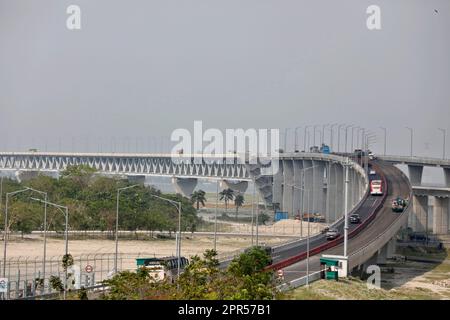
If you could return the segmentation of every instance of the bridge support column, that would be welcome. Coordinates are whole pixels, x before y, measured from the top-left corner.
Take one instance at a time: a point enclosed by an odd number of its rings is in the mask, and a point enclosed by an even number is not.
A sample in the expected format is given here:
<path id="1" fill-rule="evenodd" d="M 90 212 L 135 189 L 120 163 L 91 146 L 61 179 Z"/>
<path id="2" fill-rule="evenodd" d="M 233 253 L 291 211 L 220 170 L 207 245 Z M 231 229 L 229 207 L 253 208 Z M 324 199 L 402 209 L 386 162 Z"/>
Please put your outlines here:
<path id="1" fill-rule="evenodd" d="M 336 215 L 335 220 L 339 219 L 340 217 L 344 215 L 344 188 L 345 190 L 344 181 L 344 169 L 342 165 L 338 164 L 336 166 L 336 184 L 337 188 L 336 197 Z"/>
<path id="2" fill-rule="evenodd" d="M 237 181 L 223 180 L 223 185 L 227 188 L 233 189 L 232 190 L 242 194 L 245 193 L 248 187 L 248 181 Z"/>
<path id="3" fill-rule="evenodd" d="M 445 184 L 447 188 L 450 188 L 450 168 L 443 168 L 445 179 Z"/>
<path id="4" fill-rule="evenodd" d="M 433 218 L 433 234 L 448 234 L 449 209 L 449 198 L 434 197 Z"/>
<path id="5" fill-rule="evenodd" d="M 283 211 L 287 211 L 290 216 L 294 216 L 293 207 L 293 202 L 294 186 L 293 188 L 294 180 L 294 175 L 293 160 L 283 160 L 283 203 L 282 205 Z"/>
<path id="6" fill-rule="evenodd" d="M 303 161 L 294 160 L 293 162 L 294 176 L 294 185 L 298 187 L 302 187 L 303 183 L 303 177 L 302 173 L 303 165 Z M 293 207 L 294 215 L 301 214 L 301 205 L 302 190 L 296 188 L 292 191 L 294 192 L 293 197 Z"/>
<path id="7" fill-rule="evenodd" d="M 273 179 L 272 194 L 273 192 L 272 200 L 274 207 L 283 210 L 285 209 L 282 207 L 283 203 L 283 161 L 279 161 L 279 167 L 276 173 L 274 174 Z"/>
<path id="8" fill-rule="evenodd" d="M 181 194 L 186 197 L 190 197 L 190 196 L 193 192 L 197 184 L 197 179 L 195 178 L 184 178 L 172 177 L 172 182 L 175 188 L 176 192 Z"/>
<path id="9" fill-rule="evenodd" d="M 408 165 L 409 178 L 413 186 L 420 185 L 421 185 L 421 182 L 423 170 L 423 166 L 412 165 Z"/>
<path id="10" fill-rule="evenodd" d="M 313 213 L 317 213 L 324 214 L 324 197 L 323 199 L 324 191 L 323 193 L 324 185 L 324 170 L 325 166 L 323 161 L 313 161 L 313 166 L 316 166 L 312 169 L 313 173 L 313 195 L 314 199 L 313 206 Z"/>
<path id="11" fill-rule="evenodd" d="M 410 214 L 411 215 L 410 224 L 409 226 L 414 230 L 412 231 L 421 232 L 425 232 L 426 230 L 427 223 L 428 201 L 428 196 L 423 196 L 413 195 L 413 209 Z"/>
<path id="12" fill-rule="evenodd" d="M 333 163 L 331 163 L 329 169 L 330 167 L 329 174 L 330 174 L 329 179 L 328 190 L 327 195 L 329 199 L 328 211 L 329 211 L 327 215 L 327 223 L 331 223 L 335 221 L 336 219 L 336 197 L 337 193 L 336 176 L 336 170 L 337 164 Z"/>
<path id="13" fill-rule="evenodd" d="M 306 213 L 306 212 L 310 213 L 313 212 L 313 208 L 314 186 L 314 179 L 313 170 L 315 169 L 308 169 L 306 168 L 311 168 L 313 166 L 313 162 L 310 160 L 304 160 L 303 163 L 303 167 L 305 170 L 303 171 L 304 175 L 305 182 L 304 185 L 305 189 L 303 197 L 302 212 L 302 213 Z"/>

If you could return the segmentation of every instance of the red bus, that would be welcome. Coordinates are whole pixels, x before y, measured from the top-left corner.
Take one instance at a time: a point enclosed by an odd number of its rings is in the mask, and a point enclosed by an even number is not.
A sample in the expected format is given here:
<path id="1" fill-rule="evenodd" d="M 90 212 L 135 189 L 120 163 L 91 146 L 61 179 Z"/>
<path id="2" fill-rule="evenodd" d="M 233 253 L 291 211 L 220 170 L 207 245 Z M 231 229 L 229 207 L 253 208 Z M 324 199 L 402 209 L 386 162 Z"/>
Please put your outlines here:
<path id="1" fill-rule="evenodd" d="M 370 183 L 370 191 L 371 195 L 382 195 L 383 193 L 383 191 L 382 180 L 372 180 Z"/>

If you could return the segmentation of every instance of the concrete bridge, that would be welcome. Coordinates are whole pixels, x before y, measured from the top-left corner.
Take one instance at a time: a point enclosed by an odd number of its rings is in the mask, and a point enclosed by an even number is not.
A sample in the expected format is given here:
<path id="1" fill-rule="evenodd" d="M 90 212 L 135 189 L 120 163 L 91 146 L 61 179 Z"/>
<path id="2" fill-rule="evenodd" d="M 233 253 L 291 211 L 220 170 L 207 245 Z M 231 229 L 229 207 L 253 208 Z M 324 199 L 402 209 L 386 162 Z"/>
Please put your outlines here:
<path id="1" fill-rule="evenodd" d="M 408 169 L 408 177 L 412 186 L 413 192 L 413 208 L 408 220 L 408 225 L 413 231 L 420 232 L 431 231 L 432 234 L 443 235 L 449 233 L 449 222 L 450 208 L 449 204 L 450 192 L 450 160 L 446 159 L 440 159 L 425 157 L 418 157 L 396 156 L 389 155 L 385 156 L 378 156 L 378 158 L 394 165 L 407 165 Z M 443 187 L 437 186 L 422 186 L 422 180 L 423 170 L 424 166 L 442 168 L 444 176 L 445 185 Z"/>
<path id="2" fill-rule="evenodd" d="M 327 222 L 335 221 L 344 215 L 344 168 L 347 164 L 347 158 L 335 155 L 328 155 L 316 153 L 304 153 L 280 154 L 278 159 L 259 158 L 252 159 L 232 154 L 221 155 L 183 154 L 174 156 L 170 154 L 85 154 L 22 152 L 8 153 L 2 152 L 0 156 L 0 171 L 14 171 L 19 180 L 29 179 L 39 174 L 56 174 L 71 165 L 87 165 L 97 169 L 99 173 L 126 176 L 131 180 L 143 182 L 146 176 L 162 176 L 171 177 L 176 191 L 188 197 L 196 187 L 198 179 L 216 179 L 222 181 L 222 187 L 228 187 L 245 193 L 249 182 L 254 182 L 260 195 L 267 204 L 273 204 L 279 209 L 288 212 L 291 217 L 299 213 L 308 212 L 319 213 L 325 216 Z M 368 186 L 368 179 L 363 169 L 356 163 L 349 161 L 349 207 L 351 208 L 359 202 Z"/>

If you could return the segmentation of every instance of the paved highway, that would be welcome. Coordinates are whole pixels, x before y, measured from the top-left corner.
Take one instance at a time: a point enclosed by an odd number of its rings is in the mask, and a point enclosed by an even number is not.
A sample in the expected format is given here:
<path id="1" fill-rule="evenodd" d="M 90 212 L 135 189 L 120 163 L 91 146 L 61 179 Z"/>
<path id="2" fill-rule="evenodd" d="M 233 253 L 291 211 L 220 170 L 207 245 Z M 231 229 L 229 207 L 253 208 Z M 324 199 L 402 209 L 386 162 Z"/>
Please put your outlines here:
<path id="1" fill-rule="evenodd" d="M 388 186 L 388 196 L 383 206 L 376 215 L 375 219 L 366 226 L 360 233 L 349 240 L 348 247 L 349 254 L 369 243 L 389 226 L 394 220 L 398 218 L 399 214 L 393 213 L 391 209 L 391 200 L 398 196 L 405 198 L 409 197 L 409 187 L 408 182 L 402 174 L 400 170 L 391 165 L 378 161 L 376 163 L 385 174 Z M 302 260 L 284 269 L 285 281 L 290 281 L 305 275 L 306 273 L 306 261 Z M 368 216 L 370 207 L 376 205 L 376 201 L 380 201 L 378 197 L 369 196 L 357 211 L 364 220 Z M 299 246 L 286 253 L 282 253 L 283 257 L 287 256 L 306 252 L 306 244 L 302 242 Z M 310 258 L 310 272 L 318 271 L 320 266 L 319 261 L 320 254 Z M 343 254 L 343 243 L 321 253 L 322 254 Z M 323 236 L 310 243 L 310 250 L 326 241 Z M 349 233 L 356 225 L 349 224 Z M 342 234 L 343 221 L 338 228 Z M 276 256 L 274 258 L 282 259 Z"/>

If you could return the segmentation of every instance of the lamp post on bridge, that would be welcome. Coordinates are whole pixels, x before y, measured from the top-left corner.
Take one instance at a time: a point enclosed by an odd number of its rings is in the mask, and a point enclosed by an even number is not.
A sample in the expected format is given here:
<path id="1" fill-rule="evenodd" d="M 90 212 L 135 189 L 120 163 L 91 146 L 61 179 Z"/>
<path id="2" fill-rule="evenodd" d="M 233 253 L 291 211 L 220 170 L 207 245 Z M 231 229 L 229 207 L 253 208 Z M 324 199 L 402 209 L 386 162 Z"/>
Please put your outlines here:
<path id="1" fill-rule="evenodd" d="M 307 148 L 306 141 L 307 132 L 309 133 L 309 131 L 306 131 L 309 129 L 307 128 L 311 126 L 306 125 L 304 128 L 304 141 L 303 146 L 304 152 L 307 152 Z"/>
<path id="2" fill-rule="evenodd" d="M 353 126 L 351 132 L 352 130 L 351 145 L 351 152 L 355 151 L 354 150 L 354 130 L 357 129 L 358 131 L 359 127 L 357 126 Z"/>
<path id="3" fill-rule="evenodd" d="M 387 129 L 384 127 L 380 127 L 380 129 L 382 129 L 384 133 L 384 155 L 386 155 L 386 150 L 387 134 Z"/>
<path id="4" fill-rule="evenodd" d="M 413 129 L 409 127 L 404 127 L 410 131 L 410 156 L 412 159 L 413 155 Z"/>
<path id="5" fill-rule="evenodd" d="M 337 125 L 338 125 L 338 123 L 334 123 L 330 125 L 330 144 L 331 150 L 335 151 L 334 150 L 334 148 L 333 133 L 334 129 L 332 128 Z"/>
<path id="6" fill-rule="evenodd" d="M 446 153 L 446 129 L 440 128 L 437 129 L 440 130 L 443 134 L 443 157 L 441 158 L 445 159 Z"/>
<path id="7" fill-rule="evenodd" d="M 298 137 L 297 130 L 301 128 L 301 126 L 299 126 L 295 128 L 294 133 L 295 134 L 294 141 L 295 141 L 294 144 L 294 152 L 297 152 L 298 150 Z"/>
<path id="8" fill-rule="evenodd" d="M 287 132 L 291 129 L 289 128 L 285 128 L 284 131 L 284 152 L 287 152 Z"/>
<path id="9" fill-rule="evenodd" d="M 320 127 L 320 125 L 314 125 L 313 128 L 313 145 L 316 146 L 316 128 Z"/>
<path id="10" fill-rule="evenodd" d="M 352 127 L 353 127 L 353 125 L 349 125 L 345 127 L 345 146 L 344 151 L 347 152 L 348 143 L 347 141 L 348 133 L 348 129 Z"/>
<path id="11" fill-rule="evenodd" d="M 337 149 L 339 153 L 340 151 L 340 136 L 341 128 L 347 125 L 345 124 L 339 124 L 338 127 L 338 147 Z"/>
<path id="12" fill-rule="evenodd" d="M 323 145 L 325 142 L 325 128 L 330 125 L 329 123 L 327 124 L 322 125 L 322 131 L 321 144 Z"/>

